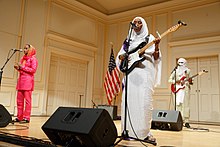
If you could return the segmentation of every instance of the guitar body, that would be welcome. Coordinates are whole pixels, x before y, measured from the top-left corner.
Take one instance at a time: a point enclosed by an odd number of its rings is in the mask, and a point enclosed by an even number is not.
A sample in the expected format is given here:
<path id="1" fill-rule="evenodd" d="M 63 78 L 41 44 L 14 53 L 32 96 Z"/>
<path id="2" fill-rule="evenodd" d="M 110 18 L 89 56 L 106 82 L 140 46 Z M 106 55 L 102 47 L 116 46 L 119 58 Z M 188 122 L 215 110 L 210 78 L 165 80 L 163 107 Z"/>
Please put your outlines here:
<path id="1" fill-rule="evenodd" d="M 119 67 L 121 72 L 126 73 L 126 66 L 128 63 L 128 72 L 127 70 L 128 74 L 140 63 L 138 62 L 141 62 L 145 60 L 145 58 L 144 57 L 140 57 L 140 54 L 139 56 L 138 51 L 142 48 L 148 43 L 144 42 L 143 42 L 139 44 L 138 47 L 137 47 L 134 49 L 128 52 L 129 63 L 126 59 L 121 62 L 120 67 Z"/>
<path id="2" fill-rule="evenodd" d="M 182 83 L 176 84 L 178 83 L 174 84 L 171 84 L 171 91 L 174 93 L 176 93 L 180 90 L 185 88 L 185 85 L 180 84 Z M 184 76 L 178 81 L 184 81 L 186 77 Z M 176 86 L 176 87 L 175 88 L 175 86 Z"/>
<path id="3" fill-rule="evenodd" d="M 186 87 L 180 84 L 178 84 L 174 85 L 176 84 L 171 84 L 171 91 L 174 93 L 176 93 L 180 90 L 185 88 Z M 175 88 L 176 85 L 176 90 Z"/>

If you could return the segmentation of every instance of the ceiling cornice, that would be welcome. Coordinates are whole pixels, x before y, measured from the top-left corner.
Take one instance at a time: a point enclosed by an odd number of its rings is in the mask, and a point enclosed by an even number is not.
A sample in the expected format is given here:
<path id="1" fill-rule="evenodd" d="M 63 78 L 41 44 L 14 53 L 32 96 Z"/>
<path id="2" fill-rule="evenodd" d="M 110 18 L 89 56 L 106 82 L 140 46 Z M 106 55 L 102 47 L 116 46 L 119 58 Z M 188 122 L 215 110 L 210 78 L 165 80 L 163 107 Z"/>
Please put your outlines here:
<path id="1" fill-rule="evenodd" d="M 166 12 L 170 10 L 180 10 L 184 8 L 188 8 L 189 6 L 193 7 L 194 6 L 200 6 L 211 3 L 219 2 L 219 0 L 173 0 L 157 4 L 145 7 L 143 7 L 132 10 L 121 12 L 116 14 L 108 15 L 105 14 L 79 2 L 75 0 L 52 0 L 53 2 L 63 6 L 67 8 L 77 12 L 81 14 L 97 20 L 103 23 L 105 23 L 109 24 L 114 23 L 120 20 L 121 21 L 125 21 L 129 19 L 129 20 L 137 15 L 142 16 L 149 16 L 156 13 L 161 13 Z"/>

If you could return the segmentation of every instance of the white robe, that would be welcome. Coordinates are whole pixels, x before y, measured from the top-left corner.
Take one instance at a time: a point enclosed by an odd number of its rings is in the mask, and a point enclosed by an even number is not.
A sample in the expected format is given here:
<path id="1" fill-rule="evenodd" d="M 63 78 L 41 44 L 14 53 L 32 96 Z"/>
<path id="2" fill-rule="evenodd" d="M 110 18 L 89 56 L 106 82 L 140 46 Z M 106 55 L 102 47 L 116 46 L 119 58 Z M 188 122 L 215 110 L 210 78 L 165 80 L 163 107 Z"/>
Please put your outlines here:
<path id="1" fill-rule="evenodd" d="M 180 80 L 182 77 L 186 77 L 189 78 L 185 75 L 189 75 L 190 73 L 190 69 L 188 68 L 184 65 L 185 66 L 178 66 L 176 70 L 176 73 L 175 72 L 175 71 L 171 73 L 173 74 L 170 75 L 169 81 L 170 83 L 175 84 L 175 82 Z M 176 88 L 179 89 L 180 89 L 176 94 L 176 105 L 180 105 L 180 104 L 184 103 L 184 99 L 189 86 L 189 82 L 187 81 L 186 80 L 185 85 L 176 85 Z M 186 87 L 183 89 L 181 89 L 181 87 Z M 176 75 L 176 79 L 175 76 L 175 74 Z"/>
<path id="2" fill-rule="evenodd" d="M 146 50 L 144 55 L 148 58 L 142 62 L 139 66 L 134 68 L 128 75 L 127 96 L 127 107 L 126 128 L 129 136 L 132 137 L 143 139 L 149 135 L 150 131 L 152 118 L 153 102 L 152 96 L 154 92 L 154 87 L 160 83 L 161 73 L 161 52 L 159 59 L 155 61 L 153 55 L 152 55 L 155 49 L 155 45 L 153 45 Z M 124 126 L 125 118 L 125 87 L 122 92 L 121 119 L 121 126 L 123 132 L 125 130 Z M 129 50 L 131 50 L 138 46 L 141 42 L 145 41 L 146 36 L 137 39 L 133 36 L 131 43 L 130 41 L 130 46 Z M 125 53 L 123 46 L 116 57 L 116 63 L 118 67 L 120 64 L 119 55 Z M 150 35 L 149 42 L 155 39 L 153 35 Z M 125 75 L 122 82 L 125 84 Z"/>

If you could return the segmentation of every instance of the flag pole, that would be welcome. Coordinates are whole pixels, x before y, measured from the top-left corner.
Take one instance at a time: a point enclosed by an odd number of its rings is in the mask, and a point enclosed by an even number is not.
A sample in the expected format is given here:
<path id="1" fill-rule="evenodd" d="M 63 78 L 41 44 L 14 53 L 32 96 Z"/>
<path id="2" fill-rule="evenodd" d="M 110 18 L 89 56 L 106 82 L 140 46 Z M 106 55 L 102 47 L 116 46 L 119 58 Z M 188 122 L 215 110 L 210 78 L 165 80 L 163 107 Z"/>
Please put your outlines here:
<path id="1" fill-rule="evenodd" d="M 113 49 L 113 42 L 110 42 L 111 48 L 112 51 Z M 116 95 L 114 98 L 114 100 L 113 107 L 115 104 L 115 99 Z"/>
<path id="2" fill-rule="evenodd" d="M 115 106 L 116 101 L 116 97 L 115 95 L 114 100 L 113 106 Z"/>

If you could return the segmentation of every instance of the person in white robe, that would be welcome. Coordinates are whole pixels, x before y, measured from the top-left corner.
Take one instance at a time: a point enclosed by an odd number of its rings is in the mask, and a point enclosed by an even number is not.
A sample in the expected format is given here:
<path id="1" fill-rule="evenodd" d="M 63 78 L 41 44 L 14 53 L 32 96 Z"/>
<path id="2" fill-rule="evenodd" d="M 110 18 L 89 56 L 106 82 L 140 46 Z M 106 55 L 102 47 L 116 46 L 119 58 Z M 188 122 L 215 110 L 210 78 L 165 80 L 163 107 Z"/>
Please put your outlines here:
<path id="1" fill-rule="evenodd" d="M 171 74 L 168 81 L 170 83 L 175 85 L 173 90 L 173 94 L 177 94 L 176 95 L 176 96 L 174 95 L 174 101 L 176 105 L 176 110 L 181 112 L 181 113 L 185 127 L 190 128 L 189 122 L 190 112 L 190 85 L 193 85 L 192 80 L 190 77 L 190 70 L 187 66 L 187 62 L 186 59 L 183 58 L 179 58 L 177 62 L 177 68 Z"/>
<path id="2" fill-rule="evenodd" d="M 155 87 L 160 84 L 161 76 L 162 61 L 161 56 L 161 52 L 159 48 L 160 37 L 155 38 L 152 34 L 149 34 L 147 24 L 145 20 L 141 17 L 135 17 L 131 23 L 135 26 L 134 29 L 130 29 L 129 33 L 116 57 L 116 65 L 120 68 L 122 62 L 125 58 L 125 54 L 127 50 L 130 51 L 137 49 L 138 45 L 144 42 L 148 43 L 153 42 L 151 46 L 145 50 L 141 57 L 144 57 L 144 60 L 138 63 L 135 67 L 127 76 L 128 81 L 126 86 L 125 84 L 126 74 L 124 73 L 123 81 L 123 85 L 128 87 L 126 92 L 124 87 L 122 92 L 121 123 L 121 127 L 122 131 L 127 131 L 130 138 L 131 137 L 141 139 L 148 140 L 156 142 L 156 140 L 150 131 L 152 119 L 153 101 L 153 95 Z M 127 118 L 125 122 L 125 101 L 127 101 L 127 110 L 126 114 Z M 128 58 L 130 64 L 132 59 L 131 57 L 132 53 L 128 57 Z M 126 122 L 126 129 L 124 126 Z M 130 41 L 128 40 L 130 35 Z M 138 49 L 135 53 L 137 53 Z M 127 91 L 127 98 L 126 96 Z"/>

